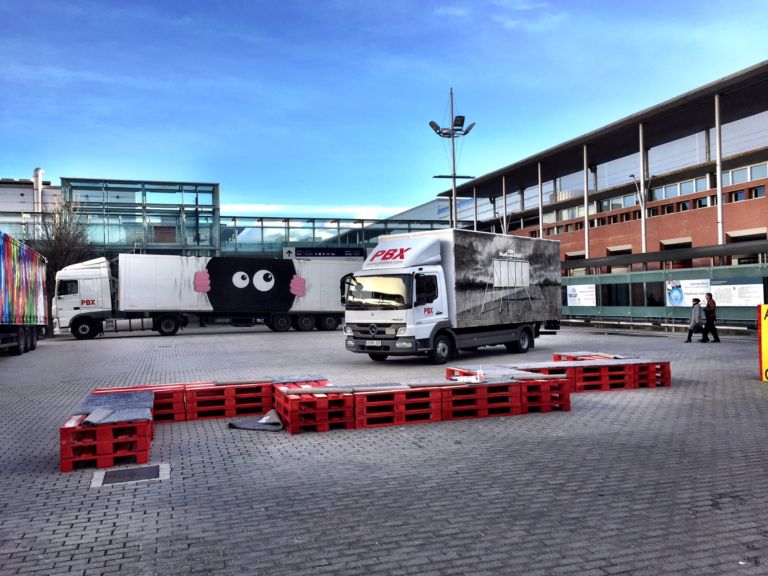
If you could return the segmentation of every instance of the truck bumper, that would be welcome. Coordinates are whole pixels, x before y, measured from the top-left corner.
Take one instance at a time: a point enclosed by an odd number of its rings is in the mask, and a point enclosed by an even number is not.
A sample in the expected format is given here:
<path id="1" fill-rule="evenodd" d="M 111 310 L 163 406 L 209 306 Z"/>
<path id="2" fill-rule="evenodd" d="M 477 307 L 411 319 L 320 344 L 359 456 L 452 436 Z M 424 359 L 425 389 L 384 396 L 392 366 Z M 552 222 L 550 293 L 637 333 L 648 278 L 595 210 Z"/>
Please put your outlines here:
<path id="1" fill-rule="evenodd" d="M 346 337 L 346 350 L 358 353 L 381 353 L 389 355 L 416 355 L 423 351 L 418 349 L 417 341 L 412 337 L 407 337 L 383 339 L 358 339 L 351 337 Z"/>

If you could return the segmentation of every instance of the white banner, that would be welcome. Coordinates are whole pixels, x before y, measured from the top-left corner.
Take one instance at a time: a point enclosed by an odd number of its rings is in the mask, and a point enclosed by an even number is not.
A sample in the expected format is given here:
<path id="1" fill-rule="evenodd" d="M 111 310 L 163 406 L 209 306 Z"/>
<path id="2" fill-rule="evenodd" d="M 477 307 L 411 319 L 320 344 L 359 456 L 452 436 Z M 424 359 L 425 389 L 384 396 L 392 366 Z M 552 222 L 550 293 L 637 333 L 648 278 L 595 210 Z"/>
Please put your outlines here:
<path id="1" fill-rule="evenodd" d="M 567 287 L 567 306 L 589 306 L 593 307 L 597 305 L 596 300 L 596 285 L 572 285 Z"/>

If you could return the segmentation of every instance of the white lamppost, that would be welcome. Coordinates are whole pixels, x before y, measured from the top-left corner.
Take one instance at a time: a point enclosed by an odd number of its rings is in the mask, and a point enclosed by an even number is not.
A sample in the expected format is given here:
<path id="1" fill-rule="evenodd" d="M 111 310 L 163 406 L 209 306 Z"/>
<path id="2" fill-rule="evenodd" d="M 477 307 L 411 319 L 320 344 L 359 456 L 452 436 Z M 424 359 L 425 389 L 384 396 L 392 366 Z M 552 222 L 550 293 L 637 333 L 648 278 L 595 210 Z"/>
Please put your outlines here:
<path id="1" fill-rule="evenodd" d="M 456 171 L 455 144 L 455 138 L 467 135 L 475 125 L 475 122 L 464 128 L 465 117 L 462 115 L 454 116 L 454 109 L 453 90 L 451 86 L 450 93 L 450 103 L 451 123 L 449 128 L 441 128 L 435 121 L 430 121 L 429 125 L 439 137 L 450 138 L 451 143 L 452 172 L 450 177 L 452 180 L 452 192 L 450 216 L 450 227 L 455 228 L 457 224 L 456 183 L 457 178 L 468 179 L 473 178 L 470 176 L 457 176 Z M 447 178 L 448 176 L 435 176 L 435 178 Z"/>

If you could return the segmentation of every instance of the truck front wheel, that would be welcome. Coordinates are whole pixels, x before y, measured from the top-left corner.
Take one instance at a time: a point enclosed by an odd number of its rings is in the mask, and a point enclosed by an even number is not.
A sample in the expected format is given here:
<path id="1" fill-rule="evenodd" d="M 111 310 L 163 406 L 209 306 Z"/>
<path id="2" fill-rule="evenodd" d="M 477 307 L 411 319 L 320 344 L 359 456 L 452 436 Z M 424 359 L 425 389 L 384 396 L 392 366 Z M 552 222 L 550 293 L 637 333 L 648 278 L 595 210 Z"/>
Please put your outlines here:
<path id="1" fill-rule="evenodd" d="M 156 329 L 159 334 L 163 336 L 171 336 L 177 333 L 181 325 L 179 318 L 173 315 L 164 315 L 156 319 Z"/>
<path id="2" fill-rule="evenodd" d="M 97 334 L 97 328 L 95 324 L 91 319 L 86 318 L 84 319 L 79 319 L 74 322 L 71 328 L 71 332 L 74 337 L 79 340 L 84 340 L 93 339 Z"/>
<path id="3" fill-rule="evenodd" d="M 288 331 L 291 327 L 291 318 L 287 315 L 274 315 L 270 323 L 270 328 L 277 332 L 284 332 Z"/>
<path id="4" fill-rule="evenodd" d="M 371 360 L 379 362 L 383 362 L 384 361 L 388 358 L 388 354 L 384 353 L 372 352 L 368 353 L 368 354 Z"/>
<path id="5" fill-rule="evenodd" d="M 429 359 L 432 364 L 444 364 L 453 356 L 453 345 L 450 337 L 445 334 L 439 334 L 434 340 L 432 348 L 429 353 Z"/>

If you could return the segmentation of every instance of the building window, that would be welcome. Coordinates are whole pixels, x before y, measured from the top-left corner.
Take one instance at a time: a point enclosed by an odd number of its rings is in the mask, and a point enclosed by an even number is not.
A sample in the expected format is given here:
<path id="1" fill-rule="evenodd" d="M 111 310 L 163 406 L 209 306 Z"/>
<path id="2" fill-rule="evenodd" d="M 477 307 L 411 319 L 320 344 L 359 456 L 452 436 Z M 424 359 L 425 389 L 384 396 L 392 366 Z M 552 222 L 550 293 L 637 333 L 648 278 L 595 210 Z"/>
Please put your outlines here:
<path id="1" fill-rule="evenodd" d="M 692 180 L 680 183 L 680 195 L 684 195 L 691 194 L 695 192 L 695 182 Z"/>
<path id="2" fill-rule="evenodd" d="M 751 180 L 756 180 L 766 178 L 768 177 L 768 164 L 764 163 L 762 164 L 755 165 L 750 168 L 751 172 Z"/>
<path id="3" fill-rule="evenodd" d="M 664 187 L 664 197 L 667 199 L 676 197 L 678 194 L 678 185 L 676 184 L 671 184 L 673 185 L 668 185 Z"/>
<path id="4" fill-rule="evenodd" d="M 665 290 L 663 282 L 649 282 L 645 284 L 646 302 L 644 303 L 648 306 L 660 307 L 665 305 Z"/>
<path id="5" fill-rule="evenodd" d="M 668 204 L 663 206 L 663 211 L 664 215 L 674 213 L 674 205 L 672 204 Z"/>
<path id="6" fill-rule="evenodd" d="M 601 306 L 629 306 L 629 284 L 605 284 L 600 286 L 601 302 Z"/>
<path id="7" fill-rule="evenodd" d="M 724 171 L 722 174 L 722 186 L 727 186 L 731 185 L 731 173 L 729 172 Z"/>
<path id="8" fill-rule="evenodd" d="M 708 179 L 705 175 L 705 177 L 697 178 L 695 181 L 695 186 L 696 192 L 700 192 L 704 191 L 709 190 Z"/>
<path id="9" fill-rule="evenodd" d="M 677 206 L 677 211 L 681 212 L 690 210 L 690 201 L 683 201 L 685 202 L 680 202 Z"/>
<path id="10" fill-rule="evenodd" d="M 729 197 L 728 202 L 737 202 L 746 200 L 746 193 L 744 189 L 735 191 L 729 193 Z"/>
<path id="11" fill-rule="evenodd" d="M 650 194 L 649 201 L 655 201 L 663 199 L 663 192 L 664 188 L 659 187 L 651 189 Z"/>
<path id="12" fill-rule="evenodd" d="M 709 207 L 708 206 L 708 198 L 706 197 L 702 197 L 704 198 L 699 198 L 695 200 L 695 207 L 696 209 Z"/>
<path id="13" fill-rule="evenodd" d="M 743 183 L 748 181 L 749 176 L 747 168 L 740 168 L 742 169 L 733 170 L 731 173 L 731 184 L 734 185 Z"/>
<path id="14" fill-rule="evenodd" d="M 660 215 L 659 214 L 659 208 L 657 207 L 651 207 L 653 208 L 649 208 L 647 213 L 648 217 L 652 217 Z"/>
<path id="15" fill-rule="evenodd" d="M 752 199 L 762 198 L 765 197 L 765 185 L 760 185 L 762 186 L 754 187 L 749 189 L 749 198 Z"/>

